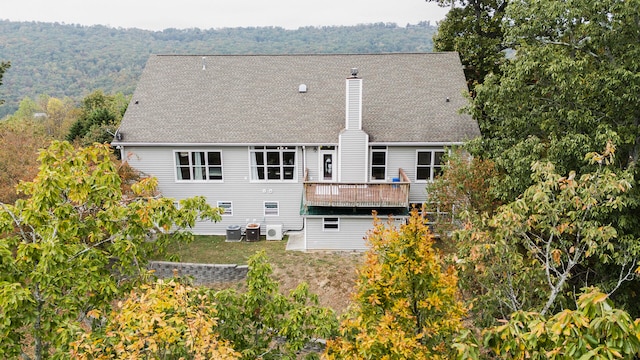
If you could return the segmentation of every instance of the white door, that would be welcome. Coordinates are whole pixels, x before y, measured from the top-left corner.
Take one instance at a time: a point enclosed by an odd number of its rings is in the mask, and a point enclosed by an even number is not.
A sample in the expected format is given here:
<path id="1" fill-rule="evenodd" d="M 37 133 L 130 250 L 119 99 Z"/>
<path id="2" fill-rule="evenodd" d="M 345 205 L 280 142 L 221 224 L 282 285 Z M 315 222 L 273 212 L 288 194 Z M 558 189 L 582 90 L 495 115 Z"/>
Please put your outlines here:
<path id="1" fill-rule="evenodd" d="M 335 173 L 337 168 L 336 163 L 336 154 L 335 149 L 328 150 L 326 149 L 320 149 L 319 152 L 319 181 L 325 181 L 330 182 L 335 181 L 336 177 Z"/>

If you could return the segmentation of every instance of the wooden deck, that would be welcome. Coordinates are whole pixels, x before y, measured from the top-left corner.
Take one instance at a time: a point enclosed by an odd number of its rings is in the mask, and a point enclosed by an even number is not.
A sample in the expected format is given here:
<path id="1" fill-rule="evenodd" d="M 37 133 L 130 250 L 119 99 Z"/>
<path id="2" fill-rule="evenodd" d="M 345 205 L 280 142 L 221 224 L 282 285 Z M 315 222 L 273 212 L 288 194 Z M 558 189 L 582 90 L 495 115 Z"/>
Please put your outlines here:
<path id="1" fill-rule="evenodd" d="M 400 168 L 399 175 L 400 182 L 384 183 L 342 183 L 312 182 L 304 181 L 304 206 L 341 207 L 409 207 L 409 196 L 410 182 L 402 170 Z"/>

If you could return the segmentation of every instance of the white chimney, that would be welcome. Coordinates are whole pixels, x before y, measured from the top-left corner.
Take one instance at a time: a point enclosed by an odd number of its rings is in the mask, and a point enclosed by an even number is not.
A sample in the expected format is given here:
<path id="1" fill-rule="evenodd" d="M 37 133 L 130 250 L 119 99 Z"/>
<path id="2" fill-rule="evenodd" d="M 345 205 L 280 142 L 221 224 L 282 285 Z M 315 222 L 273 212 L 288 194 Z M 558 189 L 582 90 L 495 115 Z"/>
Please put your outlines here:
<path id="1" fill-rule="evenodd" d="M 340 132 L 339 136 L 338 157 L 338 181 L 363 183 L 367 181 L 369 136 L 362 129 L 362 92 L 363 86 L 362 79 L 358 78 L 358 70 L 354 67 L 351 71 L 351 77 L 346 79 L 346 122 L 345 130 Z"/>
<path id="2" fill-rule="evenodd" d="M 346 130 L 358 130 L 362 129 L 362 79 L 357 77 L 357 69 L 353 68 L 351 71 L 352 76 L 346 79 Z"/>

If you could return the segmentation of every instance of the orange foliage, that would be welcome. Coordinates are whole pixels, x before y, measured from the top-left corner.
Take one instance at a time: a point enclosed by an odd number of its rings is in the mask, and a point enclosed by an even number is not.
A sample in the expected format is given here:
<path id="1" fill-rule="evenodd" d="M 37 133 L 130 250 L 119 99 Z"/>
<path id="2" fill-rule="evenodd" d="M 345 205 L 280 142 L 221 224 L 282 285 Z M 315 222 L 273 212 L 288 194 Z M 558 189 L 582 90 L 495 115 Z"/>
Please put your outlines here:
<path id="1" fill-rule="evenodd" d="M 0 127 L 0 203 L 13 204 L 18 198 L 24 198 L 24 194 L 17 194 L 15 186 L 22 181 L 30 181 L 35 177 L 38 172 L 38 150 L 47 147 L 50 141 L 48 137 L 38 131 L 36 126 L 28 122 L 20 123 L 3 123 Z"/>

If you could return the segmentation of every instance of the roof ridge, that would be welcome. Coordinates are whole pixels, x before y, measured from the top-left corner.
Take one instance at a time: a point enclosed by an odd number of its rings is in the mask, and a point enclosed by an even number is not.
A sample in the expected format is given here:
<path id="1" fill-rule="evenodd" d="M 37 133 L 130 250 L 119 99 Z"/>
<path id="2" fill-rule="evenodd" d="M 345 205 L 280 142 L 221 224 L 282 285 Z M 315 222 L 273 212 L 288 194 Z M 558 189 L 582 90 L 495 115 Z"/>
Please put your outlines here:
<path id="1" fill-rule="evenodd" d="M 324 57 L 335 56 L 390 56 L 397 55 L 395 56 L 406 55 L 441 55 L 445 54 L 447 55 L 456 54 L 456 51 L 441 51 L 437 52 L 396 52 L 374 53 L 321 53 L 317 54 L 305 53 L 283 54 L 153 54 L 150 56 L 167 57 L 200 57 L 204 56 L 217 57 L 311 57 L 320 56 Z"/>

